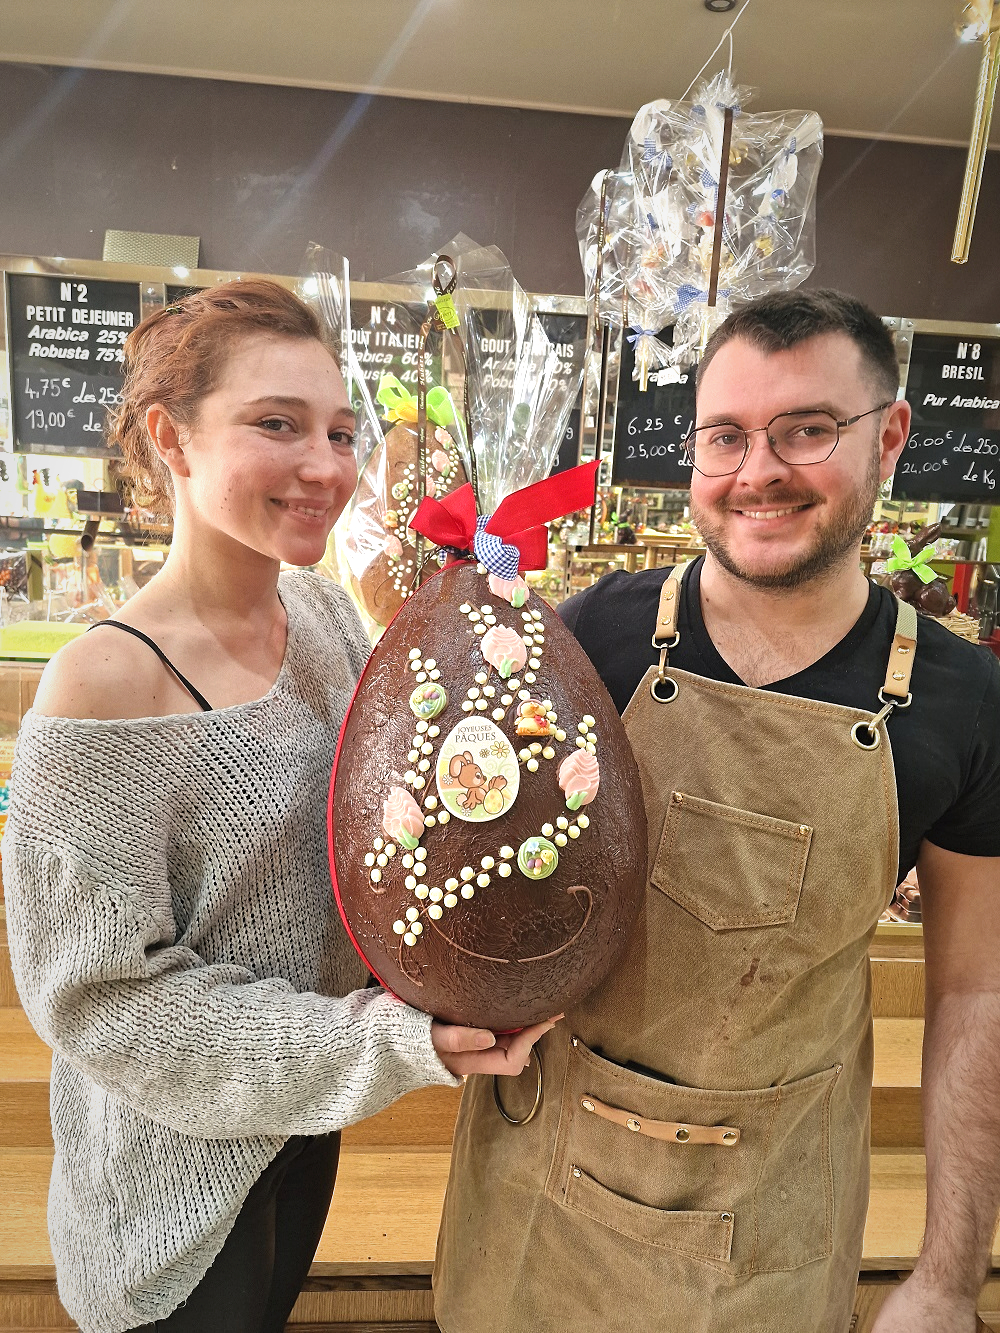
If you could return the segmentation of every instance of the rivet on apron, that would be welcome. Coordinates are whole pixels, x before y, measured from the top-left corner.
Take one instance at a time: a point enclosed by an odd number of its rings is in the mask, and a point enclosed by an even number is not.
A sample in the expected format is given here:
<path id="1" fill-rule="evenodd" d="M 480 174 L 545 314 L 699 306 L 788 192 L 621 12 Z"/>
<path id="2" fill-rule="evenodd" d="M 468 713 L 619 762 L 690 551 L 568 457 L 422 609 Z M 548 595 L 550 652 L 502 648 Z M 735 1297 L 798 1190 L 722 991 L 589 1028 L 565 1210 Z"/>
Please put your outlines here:
<path id="1" fill-rule="evenodd" d="M 575 1036 L 570 1039 L 572 1047 L 578 1047 L 579 1043 L 579 1039 Z"/>
<path id="2" fill-rule="evenodd" d="M 675 791 L 672 795 L 671 799 L 677 804 L 683 804 L 683 794 L 679 792 Z"/>
<path id="3" fill-rule="evenodd" d="M 800 825 L 799 830 L 800 834 L 805 835 L 809 832 L 809 827 L 805 825 Z"/>
<path id="4" fill-rule="evenodd" d="M 581 1178 L 582 1174 L 581 1170 L 575 1166 L 572 1173 L 575 1178 Z"/>
<path id="5" fill-rule="evenodd" d="M 733 1221 L 733 1214 L 725 1212 L 720 1215 L 720 1220 L 727 1223 Z"/>
<path id="6" fill-rule="evenodd" d="M 688 1141 L 690 1137 L 690 1131 L 684 1128 L 678 1128 L 675 1133 L 675 1137 L 677 1141 L 684 1142 Z"/>
<path id="7" fill-rule="evenodd" d="M 722 1136 L 723 1143 L 735 1143 L 738 1139 L 738 1134 L 733 1131 L 725 1131 Z"/>
<path id="8" fill-rule="evenodd" d="M 626 1122 L 626 1127 L 633 1132 L 641 1132 L 642 1127 L 641 1122 L 633 1118 L 629 1118 Z"/>
<path id="9" fill-rule="evenodd" d="M 896 649 L 901 654 L 908 654 L 911 650 L 905 646 L 901 646 Z"/>
<path id="10" fill-rule="evenodd" d="M 583 1099 L 581 1103 L 583 1109 L 589 1112 L 595 1112 L 595 1106 L 593 1102 L 586 1099 Z"/>

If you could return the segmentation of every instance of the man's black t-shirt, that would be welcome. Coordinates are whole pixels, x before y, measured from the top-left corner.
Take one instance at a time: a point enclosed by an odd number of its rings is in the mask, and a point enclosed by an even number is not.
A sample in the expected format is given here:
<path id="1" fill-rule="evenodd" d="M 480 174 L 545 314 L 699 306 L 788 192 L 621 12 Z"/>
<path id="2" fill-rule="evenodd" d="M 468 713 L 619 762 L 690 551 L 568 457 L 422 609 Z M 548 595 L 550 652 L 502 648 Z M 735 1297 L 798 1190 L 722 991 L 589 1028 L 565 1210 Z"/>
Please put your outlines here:
<path id="1" fill-rule="evenodd" d="M 976 856 L 1000 856 L 1000 663 L 988 650 L 962 640 L 932 620 L 920 616 L 909 709 L 895 711 L 888 723 L 897 787 L 900 827 L 900 881 L 913 866 L 923 838 L 946 850 Z M 613 573 L 561 605 L 558 611 L 597 669 L 621 714 L 646 670 L 659 659 L 651 643 L 661 585 L 670 570 L 660 569 L 633 574 Z M 764 688 L 776 692 L 877 712 L 896 621 L 896 601 L 888 590 L 872 583 L 866 608 L 850 632 L 825 656 L 805 670 Z M 670 653 L 670 665 L 715 681 L 742 684 L 708 637 L 700 610 L 700 558 L 685 577 L 679 617 L 680 643 Z"/>

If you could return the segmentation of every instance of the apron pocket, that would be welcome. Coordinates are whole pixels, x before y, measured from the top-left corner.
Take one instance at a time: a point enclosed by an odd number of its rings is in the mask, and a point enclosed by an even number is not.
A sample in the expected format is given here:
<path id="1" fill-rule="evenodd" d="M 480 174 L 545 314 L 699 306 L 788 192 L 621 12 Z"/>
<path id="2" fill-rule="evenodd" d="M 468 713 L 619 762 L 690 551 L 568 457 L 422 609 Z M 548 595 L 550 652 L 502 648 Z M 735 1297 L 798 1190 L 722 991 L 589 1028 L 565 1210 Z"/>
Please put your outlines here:
<path id="1" fill-rule="evenodd" d="M 728 1212 L 672 1212 L 639 1204 L 608 1190 L 578 1167 L 572 1166 L 564 1203 L 570 1208 L 632 1240 L 685 1254 L 693 1258 L 726 1264 L 730 1257 L 733 1229 L 733 1214 Z"/>
<path id="2" fill-rule="evenodd" d="M 728 806 L 675 790 L 671 796 L 658 849 L 651 874 L 651 882 L 667 896 L 714 931 L 756 928 L 787 924 L 795 919 L 812 835 L 811 827 Z"/>
<path id="3" fill-rule="evenodd" d="M 580 1214 L 630 1240 L 687 1255 L 735 1276 L 791 1270 L 832 1254 L 834 1201 L 830 1138 L 830 1104 L 841 1066 L 778 1087 L 736 1092 L 691 1088 L 643 1075 L 603 1059 L 574 1036 L 570 1041 L 557 1138 L 544 1192 L 569 1212 Z M 697 1142 L 711 1126 L 739 1131 L 736 1144 Z M 671 1143 L 662 1137 L 663 1125 L 686 1126 L 691 1132 Z M 627 1113 L 623 1124 L 599 1114 L 600 1104 Z"/>

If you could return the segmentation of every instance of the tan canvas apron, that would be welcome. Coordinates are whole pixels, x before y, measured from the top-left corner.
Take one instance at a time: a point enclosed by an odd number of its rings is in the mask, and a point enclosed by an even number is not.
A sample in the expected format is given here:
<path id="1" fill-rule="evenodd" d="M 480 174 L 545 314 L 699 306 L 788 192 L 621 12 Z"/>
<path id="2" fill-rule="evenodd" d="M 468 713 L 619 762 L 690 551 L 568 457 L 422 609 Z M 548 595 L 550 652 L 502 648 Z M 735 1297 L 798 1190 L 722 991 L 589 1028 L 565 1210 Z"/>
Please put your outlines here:
<path id="1" fill-rule="evenodd" d="M 517 1128 L 501 1118 L 490 1079 L 470 1078 L 459 1117 L 435 1274 L 436 1316 L 444 1333 L 567 1333 L 571 1330 L 642 1330 L 646 1333 L 846 1333 L 850 1323 L 867 1206 L 872 1048 L 868 944 L 897 877 L 898 816 L 884 707 L 879 714 L 714 681 L 669 668 L 663 655 L 640 684 L 623 717 L 640 767 L 649 824 L 650 877 L 644 916 L 614 976 L 541 1042 L 545 1089 L 536 1115 Z M 916 615 L 902 603 L 885 683 L 872 680 L 872 698 L 905 707 L 915 647 Z M 525 1117 L 536 1098 L 535 1067 L 516 1080 L 498 1080 L 507 1115 Z M 660 599 L 657 646 L 673 642 L 680 583 L 670 578 Z"/>

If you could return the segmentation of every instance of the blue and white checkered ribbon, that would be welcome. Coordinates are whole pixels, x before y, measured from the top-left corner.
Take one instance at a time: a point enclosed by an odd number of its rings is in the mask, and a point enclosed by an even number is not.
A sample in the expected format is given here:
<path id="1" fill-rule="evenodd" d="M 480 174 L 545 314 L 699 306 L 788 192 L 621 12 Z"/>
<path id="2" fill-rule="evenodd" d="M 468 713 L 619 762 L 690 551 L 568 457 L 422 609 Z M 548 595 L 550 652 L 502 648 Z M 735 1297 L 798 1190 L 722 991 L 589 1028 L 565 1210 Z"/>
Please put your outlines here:
<path id="1" fill-rule="evenodd" d="M 516 546 L 505 543 L 500 537 L 484 531 L 491 516 L 479 515 L 476 520 L 476 530 L 473 542 L 473 553 L 489 572 L 501 579 L 510 581 L 518 577 L 520 553 Z"/>

